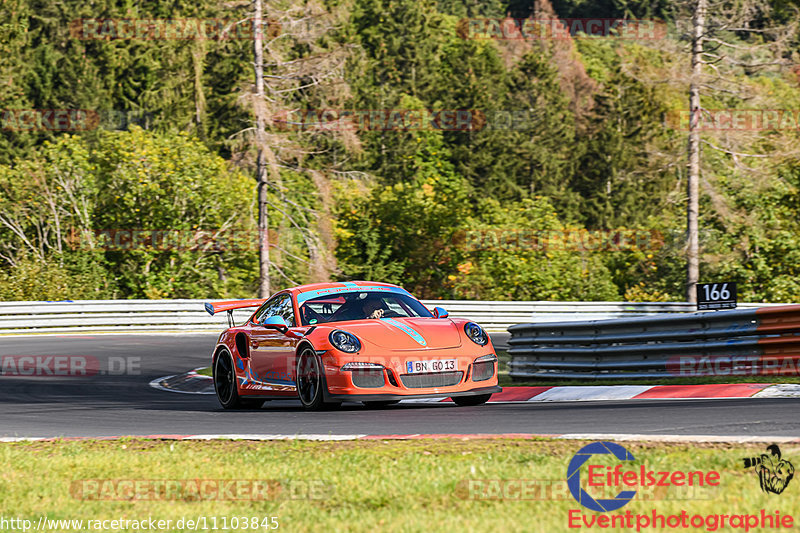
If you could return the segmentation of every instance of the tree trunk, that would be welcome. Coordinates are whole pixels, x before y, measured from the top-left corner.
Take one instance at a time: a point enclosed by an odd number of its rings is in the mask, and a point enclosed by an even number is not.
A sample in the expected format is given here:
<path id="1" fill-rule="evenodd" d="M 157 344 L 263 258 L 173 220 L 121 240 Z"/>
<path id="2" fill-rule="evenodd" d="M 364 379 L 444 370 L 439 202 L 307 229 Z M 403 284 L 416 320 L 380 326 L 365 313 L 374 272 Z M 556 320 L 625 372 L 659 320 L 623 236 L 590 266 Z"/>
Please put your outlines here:
<path id="1" fill-rule="evenodd" d="M 197 136 L 204 141 L 206 141 L 206 122 L 205 118 L 206 112 L 206 102 L 203 85 L 203 74 L 206 55 L 206 42 L 199 38 L 195 43 L 192 54 L 193 61 L 194 81 L 195 124 Z"/>
<path id="2" fill-rule="evenodd" d="M 262 0 L 254 0 L 254 63 L 255 87 L 254 108 L 256 119 L 257 160 L 256 175 L 258 195 L 258 220 L 260 276 L 259 283 L 259 298 L 266 298 L 270 296 L 269 268 L 270 264 L 269 249 L 269 224 L 267 206 L 267 164 L 265 150 L 265 137 L 263 55 Z"/>
<path id="3" fill-rule="evenodd" d="M 707 0 L 697 0 L 693 21 L 692 54 L 692 75 L 690 87 L 690 115 L 688 153 L 688 177 L 687 190 L 688 196 L 687 219 L 687 301 L 691 303 L 696 303 L 696 287 L 699 280 L 699 232 L 698 228 L 699 200 L 700 148 L 700 119 L 701 115 L 700 90 L 700 80 L 703 62 L 702 54 L 707 8 Z"/>

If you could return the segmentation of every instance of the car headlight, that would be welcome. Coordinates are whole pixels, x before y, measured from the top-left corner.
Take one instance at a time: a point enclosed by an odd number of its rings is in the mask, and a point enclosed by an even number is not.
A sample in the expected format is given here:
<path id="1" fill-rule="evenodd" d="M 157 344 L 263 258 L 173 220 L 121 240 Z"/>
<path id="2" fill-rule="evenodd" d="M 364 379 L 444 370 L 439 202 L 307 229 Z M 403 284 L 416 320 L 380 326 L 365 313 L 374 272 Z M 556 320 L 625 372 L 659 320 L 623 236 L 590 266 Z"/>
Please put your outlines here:
<path id="1" fill-rule="evenodd" d="M 358 352 L 361 348 L 360 342 L 355 335 L 345 331 L 339 330 L 335 330 L 330 333 L 329 338 L 331 344 L 342 352 L 351 353 Z"/>
<path id="2" fill-rule="evenodd" d="M 484 330 L 477 324 L 473 322 L 470 322 L 464 325 L 464 330 L 467 336 L 474 342 L 479 345 L 483 346 L 488 343 L 488 336 Z"/>
<path id="3" fill-rule="evenodd" d="M 494 354 L 489 354 L 476 358 L 473 363 L 490 362 L 496 362 L 498 357 Z"/>

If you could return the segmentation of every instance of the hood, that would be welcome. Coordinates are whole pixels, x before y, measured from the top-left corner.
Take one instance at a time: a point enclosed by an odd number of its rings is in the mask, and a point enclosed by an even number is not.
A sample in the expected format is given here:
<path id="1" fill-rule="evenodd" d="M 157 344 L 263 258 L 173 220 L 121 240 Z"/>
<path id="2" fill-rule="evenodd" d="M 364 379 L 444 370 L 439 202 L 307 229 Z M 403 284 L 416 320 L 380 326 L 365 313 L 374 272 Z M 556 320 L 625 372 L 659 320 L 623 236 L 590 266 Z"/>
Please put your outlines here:
<path id="1" fill-rule="evenodd" d="M 384 318 L 355 321 L 341 324 L 341 329 L 354 334 L 365 344 L 372 344 L 385 349 L 396 350 L 410 350 L 456 348 L 461 346 L 462 340 L 458 327 L 448 318 L 437 319 L 431 318 Z"/>

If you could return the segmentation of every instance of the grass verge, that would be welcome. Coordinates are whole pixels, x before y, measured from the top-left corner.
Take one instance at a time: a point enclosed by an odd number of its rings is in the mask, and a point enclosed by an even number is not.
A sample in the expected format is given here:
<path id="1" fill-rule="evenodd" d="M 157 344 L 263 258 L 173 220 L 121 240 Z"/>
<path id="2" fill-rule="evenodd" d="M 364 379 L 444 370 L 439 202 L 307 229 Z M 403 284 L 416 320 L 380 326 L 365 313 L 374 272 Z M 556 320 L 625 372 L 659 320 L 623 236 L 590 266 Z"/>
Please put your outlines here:
<path id="1" fill-rule="evenodd" d="M 458 440 L 313 442 L 303 441 L 245 442 L 177 442 L 125 439 L 113 441 L 45 442 L 0 444 L 3 469 L 0 475 L 0 506 L 3 516 L 31 519 L 35 525 L 41 515 L 54 519 L 106 520 L 151 518 L 173 521 L 167 531 L 185 531 L 193 528 L 175 526 L 180 519 L 216 518 L 221 526 L 223 517 L 277 517 L 280 531 L 519 531 L 552 532 L 568 530 L 568 511 L 581 508 L 586 517 L 598 515 L 580 507 L 565 489 L 564 479 L 569 460 L 586 442 L 541 439 L 521 440 Z M 701 493 L 673 492 L 674 487 L 637 498 L 617 512 L 648 513 L 754 513 L 762 509 L 787 513 L 797 510 L 797 486 L 790 485 L 782 495 L 764 494 L 753 472 L 743 469 L 742 458 L 764 454 L 764 445 L 629 443 L 623 445 L 637 458 L 624 469 L 638 471 L 639 465 L 655 470 L 714 470 L 720 472 L 720 486 Z M 236 480 L 280 480 L 284 492 L 272 492 L 268 500 L 193 500 L 189 489 L 172 493 L 171 499 L 104 499 L 127 494 L 118 486 L 102 480 L 201 480 Z M 487 480 L 554 480 L 545 500 L 505 498 Z M 783 458 L 800 460 L 800 446 L 784 446 Z M 106 531 L 132 530 L 120 527 Z M 494 495 L 500 499 L 479 499 Z"/>

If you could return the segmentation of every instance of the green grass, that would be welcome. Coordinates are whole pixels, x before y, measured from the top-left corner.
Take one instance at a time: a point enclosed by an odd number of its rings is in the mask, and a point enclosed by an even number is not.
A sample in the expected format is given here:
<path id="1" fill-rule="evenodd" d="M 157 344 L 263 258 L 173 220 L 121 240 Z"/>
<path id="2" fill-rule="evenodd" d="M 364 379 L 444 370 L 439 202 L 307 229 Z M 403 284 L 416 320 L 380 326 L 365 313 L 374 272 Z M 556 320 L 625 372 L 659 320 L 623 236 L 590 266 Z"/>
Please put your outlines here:
<path id="1" fill-rule="evenodd" d="M 182 517 L 278 516 L 281 531 L 415 532 L 442 531 L 558 532 L 567 530 L 567 511 L 580 508 L 564 490 L 563 481 L 569 460 L 585 442 L 538 439 L 526 440 L 459 440 L 313 442 L 305 441 L 245 442 L 178 442 L 125 439 L 116 441 L 43 442 L 0 444 L 0 507 L 3 515 L 37 520 L 43 514 L 52 519 L 134 519 L 148 517 L 175 522 Z M 624 443 L 637 459 L 630 469 L 642 464 L 653 470 L 719 470 L 721 486 L 694 495 L 702 499 L 645 501 L 637 498 L 620 511 L 678 513 L 683 509 L 695 513 L 752 513 L 761 510 L 791 512 L 797 509 L 797 480 L 781 496 L 761 493 L 756 476 L 743 469 L 741 459 L 762 454 L 765 445 Z M 160 480 L 214 479 L 281 480 L 284 486 L 301 487 L 295 499 L 282 496 L 272 500 L 246 501 L 91 501 L 70 493 L 72 482 L 89 479 Z M 558 480 L 560 500 L 472 499 L 465 480 L 510 480 Z M 783 457 L 800 462 L 800 447 L 784 445 Z M 316 499 L 300 498 L 314 480 L 320 482 Z M 686 497 L 669 489 L 661 496 Z"/>

